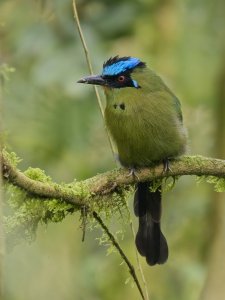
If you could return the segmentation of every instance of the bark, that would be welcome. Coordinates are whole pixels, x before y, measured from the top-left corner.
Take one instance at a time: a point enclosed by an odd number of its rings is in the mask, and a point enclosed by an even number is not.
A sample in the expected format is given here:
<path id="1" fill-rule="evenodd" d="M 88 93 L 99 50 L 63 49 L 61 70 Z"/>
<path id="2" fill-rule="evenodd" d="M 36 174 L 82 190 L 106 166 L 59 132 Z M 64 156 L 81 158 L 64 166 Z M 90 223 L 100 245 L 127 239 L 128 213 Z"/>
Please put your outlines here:
<path id="1" fill-rule="evenodd" d="M 54 183 L 45 183 L 31 179 L 11 164 L 6 154 L 1 155 L 3 178 L 6 180 L 30 193 L 39 197 L 46 197 L 56 199 L 60 199 L 73 204 L 76 206 L 81 207 L 88 204 L 90 200 L 87 196 L 88 194 L 92 197 L 98 196 L 109 195 L 122 189 L 126 186 L 134 184 L 137 180 L 142 182 L 166 177 L 186 175 L 213 176 L 225 178 L 225 160 L 221 160 L 212 158 L 208 158 L 201 156 L 184 156 L 170 162 L 170 170 L 163 172 L 164 166 L 160 165 L 150 168 L 144 168 L 136 171 L 134 176 L 129 176 L 129 170 L 125 169 L 117 169 L 100 174 L 88 179 L 68 185 L 67 186 Z M 84 192 L 77 192 L 80 190 Z"/>

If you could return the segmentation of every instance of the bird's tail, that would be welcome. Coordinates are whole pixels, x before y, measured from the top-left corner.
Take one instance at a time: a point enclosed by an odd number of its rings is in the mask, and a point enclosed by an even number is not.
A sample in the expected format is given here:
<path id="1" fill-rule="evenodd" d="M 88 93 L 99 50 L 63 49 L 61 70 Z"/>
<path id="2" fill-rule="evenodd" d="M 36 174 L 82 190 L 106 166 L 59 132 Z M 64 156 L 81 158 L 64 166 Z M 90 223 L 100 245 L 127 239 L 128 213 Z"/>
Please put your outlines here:
<path id="1" fill-rule="evenodd" d="M 160 227 L 161 211 L 161 192 L 160 187 L 154 192 L 150 190 L 154 182 L 150 181 L 150 182 L 137 183 L 137 189 L 135 193 L 134 202 L 134 209 L 135 215 L 139 217 L 139 226 L 138 231 L 136 237 L 136 246 L 138 250 L 141 255 L 146 257 L 146 260 L 149 265 L 161 264 L 165 263 L 168 257 L 168 247 L 167 242 L 164 236 L 161 231 Z"/>

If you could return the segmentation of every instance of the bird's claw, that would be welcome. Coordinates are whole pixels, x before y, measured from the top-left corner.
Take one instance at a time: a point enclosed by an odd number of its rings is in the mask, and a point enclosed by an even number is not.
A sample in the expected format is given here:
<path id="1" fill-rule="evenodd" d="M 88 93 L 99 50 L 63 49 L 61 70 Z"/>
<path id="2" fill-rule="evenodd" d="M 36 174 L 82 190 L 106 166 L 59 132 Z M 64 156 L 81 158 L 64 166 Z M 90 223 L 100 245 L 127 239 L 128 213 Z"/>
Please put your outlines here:
<path id="1" fill-rule="evenodd" d="M 134 168 L 130 168 L 130 171 L 128 175 L 126 176 L 128 177 L 132 176 L 134 178 L 132 179 L 137 179 L 137 181 L 141 181 L 140 180 L 137 174 L 136 173 L 136 169 Z"/>
<path id="2" fill-rule="evenodd" d="M 170 162 L 168 158 L 167 158 L 163 160 L 163 173 L 167 173 L 168 171 L 172 171 L 172 169 L 170 167 Z"/>

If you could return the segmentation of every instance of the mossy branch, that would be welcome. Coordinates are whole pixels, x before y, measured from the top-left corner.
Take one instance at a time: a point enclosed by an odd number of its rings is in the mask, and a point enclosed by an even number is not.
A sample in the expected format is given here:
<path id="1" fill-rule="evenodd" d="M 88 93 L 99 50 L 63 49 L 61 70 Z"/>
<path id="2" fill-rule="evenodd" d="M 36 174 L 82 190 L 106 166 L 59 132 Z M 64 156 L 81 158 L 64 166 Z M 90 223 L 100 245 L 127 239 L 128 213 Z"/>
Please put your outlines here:
<path id="1" fill-rule="evenodd" d="M 126 186 L 135 184 L 134 183 L 138 179 L 128 175 L 130 170 L 124 169 L 117 169 L 100 174 L 85 180 L 66 185 L 62 185 L 54 183 L 45 183 L 30 178 L 22 172 L 17 169 L 10 161 L 6 154 L 3 153 L 1 158 L 3 177 L 5 179 L 14 185 L 19 187 L 27 192 L 40 198 L 57 199 L 63 200 L 76 206 L 80 207 L 90 203 L 89 197 L 107 196 L 122 189 Z M 204 157 L 202 156 L 184 156 L 170 162 L 170 170 L 164 174 L 163 169 L 163 165 L 159 165 L 154 167 L 139 169 L 136 174 L 137 174 L 139 181 L 144 181 L 163 178 L 173 176 L 189 175 L 206 176 L 213 176 L 221 178 L 225 178 L 225 160 Z"/>
<path id="2" fill-rule="evenodd" d="M 117 250 L 126 264 L 133 279 L 138 289 L 142 299 L 147 299 L 144 295 L 136 274 L 135 270 L 122 249 L 97 212 L 105 211 L 106 215 L 108 207 L 124 204 L 123 200 L 126 193 L 135 184 L 136 180 L 143 181 L 161 179 L 167 177 L 172 177 L 176 178 L 182 175 L 196 175 L 206 177 L 207 181 L 213 183 L 218 191 L 225 191 L 225 161 L 216 159 L 199 156 L 184 156 L 170 162 L 170 169 L 167 173 L 163 172 L 163 165 L 159 165 L 154 167 L 141 169 L 136 171 L 136 177 L 129 176 L 129 170 L 125 169 L 117 169 L 103 173 L 82 181 L 76 181 L 69 184 L 58 184 L 53 182 L 42 170 L 29 168 L 24 173 L 17 169 L 18 159 L 13 152 L 10 154 L 3 150 L 0 159 L 0 163 L 2 166 L 2 175 L 6 183 L 10 183 L 14 189 L 19 189 L 24 194 L 21 200 L 15 205 L 14 201 L 10 204 L 19 209 L 15 214 L 15 216 L 7 217 L 6 222 L 9 234 L 11 232 L 12 236 L 17 236 L 17 228 L 23 227 L 25 238 L 32 238 L 32 233 L 36 231 L 39 222 L 47 223 L 49 221 L 57 222 L 61 220 L 69 213 L 75 212 L 76 208 L 82 211 L 84 207 L 86 212 L 94 217 L 108 237 L 112 244 Z M 29 224 L 29 231 L 25 228 Z M 119 202 L 115 195 L 119 196 Z M 20 200 L 20 194 L 18 190 L 18 195 Z M 111 216 L 112 210 L 109 211 Z"/>

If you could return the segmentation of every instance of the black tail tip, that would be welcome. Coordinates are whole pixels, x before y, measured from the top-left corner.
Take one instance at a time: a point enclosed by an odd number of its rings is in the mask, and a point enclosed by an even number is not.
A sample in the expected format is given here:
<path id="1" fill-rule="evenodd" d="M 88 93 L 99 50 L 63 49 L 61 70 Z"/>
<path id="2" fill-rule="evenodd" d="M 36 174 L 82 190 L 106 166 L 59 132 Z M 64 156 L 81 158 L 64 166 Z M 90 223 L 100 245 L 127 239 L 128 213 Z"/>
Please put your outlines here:
<path id="1" fill-rule="evenodd" d="M 168 259 L 169 254 L 168 245 L 166 239 L 160 230 L 159 234 L 156 240 L 153 234 L 148 240 L 147 235 L 143 235 L 144 231 L 143 233 L 140 229 L 137 233 L 135 241 L 136 246 L 138 251 L 141 256 L 146 257 L 146 261 L 148 265 L 153 266 L 157 264 L 161 265 L 165 263 Z"/>
<path id="2" fill-rule="evenodd" d="M 161 265 L 162 264 L 166 263 L 166 262 L 168 259 L 169 254 L 168 245 L 166 240 L 161 231 L 160 233 L 160 243 L 159 247 L 155 247 L 153 244 L 153 247 L 149 247 L 146 252 L 146 263 L 147 261 L 148 265 L 153 266 L 157 264 Z"/>

